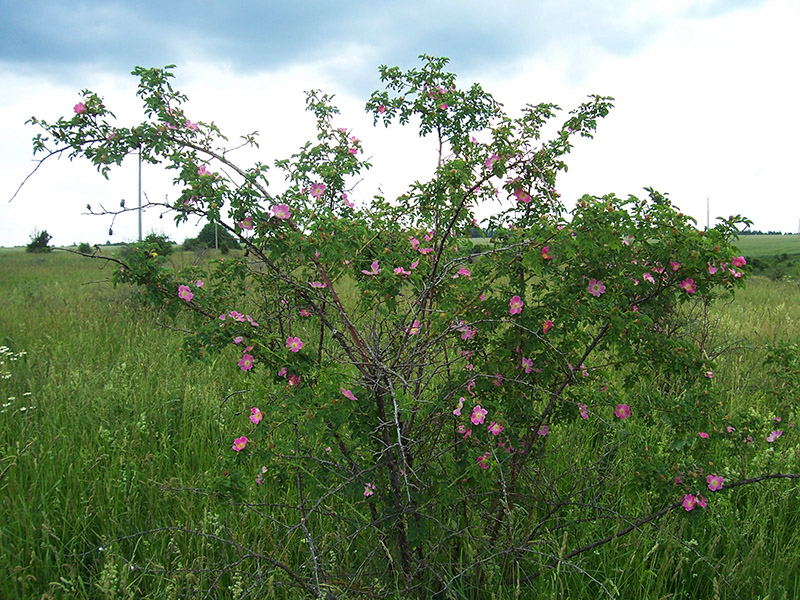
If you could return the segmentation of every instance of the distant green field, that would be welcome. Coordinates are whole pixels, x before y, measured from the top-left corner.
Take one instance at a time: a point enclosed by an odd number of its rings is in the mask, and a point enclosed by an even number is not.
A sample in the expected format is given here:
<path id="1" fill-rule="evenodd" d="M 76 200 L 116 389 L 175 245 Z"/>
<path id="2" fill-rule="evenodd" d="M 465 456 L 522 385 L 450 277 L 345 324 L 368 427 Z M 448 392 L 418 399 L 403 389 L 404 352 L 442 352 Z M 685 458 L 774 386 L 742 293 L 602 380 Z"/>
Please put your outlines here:
<path id="1" fill-rule="evenodd" d="M 785 254 L 789 256 L 795 255 L 800 257 L 800 235 L 749 235 L 740 237 L 736 245 L 741 249 L 744 255 L 748 258 L 760 258 L 778 256 Z M 489 244 L 492 238 L 471 238 L 471 241 L 476 244 Z"/>
<path id="2" fill-rule="evenodd" d="M 775 280 L 793 280 L 800 279 L 800 235 L 750 235 L 741 237 L 737 244 L 753 269 L 754 274 L 765 276 Z"/>
<path id="3" fill-rule="evenodd" d="M 800 235 L 750 235 L 741 237 L 736 245 L 742 250 L 746 257 L 760 258 L 765 257 L 779 256 L 783 254 L 800 256 Z"/>

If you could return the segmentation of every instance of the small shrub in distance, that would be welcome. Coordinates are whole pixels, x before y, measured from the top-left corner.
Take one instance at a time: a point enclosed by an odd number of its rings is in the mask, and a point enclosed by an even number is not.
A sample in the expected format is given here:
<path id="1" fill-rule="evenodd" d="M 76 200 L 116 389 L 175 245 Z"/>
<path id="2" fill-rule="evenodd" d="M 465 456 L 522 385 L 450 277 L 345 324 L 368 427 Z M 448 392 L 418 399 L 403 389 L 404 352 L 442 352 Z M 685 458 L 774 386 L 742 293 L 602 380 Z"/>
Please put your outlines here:
<path id="1" fill-rule="evenodd" d="M 146 244 L 153 249 L 159 254 L 163 256 L 168 256 L 172 254 L 174 249 L 173 244 L 167 235 L 163 234 L 159 234 L 152 232 L 144 238 L 143 243 Z"/>
<path id="2" fill-rule="evenodd" d="M 183 250 L 192 250 L 214 248 L 218 246 L 224 255 L 229 249 L 239 250 L 240 246 L 235 237 L 225 228 L 218 227 L 215 234 L 215 225 L 212 223 L 207 223 L 201 230 L 196 238 L 188 238 L 183 242 Z"/>
<path id="3" fill-rule="evenodd" d="M 31 235 L 31 242 L 27 245 L 26 250 L 28 252 L 50 252 L 53 248 L 47 245 L 52 238 L 53 237 L 44 230 L 40 232 L 36 231 Z"/>

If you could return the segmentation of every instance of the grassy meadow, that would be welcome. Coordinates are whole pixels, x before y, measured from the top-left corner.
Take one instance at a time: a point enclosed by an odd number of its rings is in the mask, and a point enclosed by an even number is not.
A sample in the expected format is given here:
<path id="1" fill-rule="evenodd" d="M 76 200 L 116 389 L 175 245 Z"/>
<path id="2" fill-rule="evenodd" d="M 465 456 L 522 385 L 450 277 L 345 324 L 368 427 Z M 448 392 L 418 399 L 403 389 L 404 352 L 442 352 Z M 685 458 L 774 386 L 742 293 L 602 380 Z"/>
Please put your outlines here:
<path id="1" fill-rule="evenodd" d="M 188 361 L 181 349 L 181 320 L 171 320 L 140 304 L 135 288 L 112 288 L 106 281 L 110 264 L 61 252 L 32 255 L 18 249 L 0 250 L 0 346 L 9 347 L 0 370 L 12 375 L 0 381 L 0 511 L 0 598 L 299 598 L 299 591 L 271 586 L 268 568 L 263 565 L 257 585 L 250 578 L 258 560 L 241 558 L 242 547 L 292 563 L 301 559 L 282 549 L 286 536 L 273 530 L 267 511 L 295 503 L 293 488 L 269 481 L 258 489 L 260 507 L 244 505 L 208 492 L 219 475 L 218 455 L 231 447 L 229 438 L 218 433 L 226 421 L 247 411 L 245 403 L 221 399 L 246 385 L 245 375 L 236 367 L 235 351 L 200 362 Z M 714 506 L 697 523 L 675 513 L 581 556 L 580 571 L 564 567 L 546 573 L 526 587 L 485 590 L 480 598 L 635 598 L 639 599 L 726 598 L 789 600 L 800 597 L 800 484 L 781 480 L 748 486 L 714 496 Z M 754 411 L 770 412 L 770 397 L 765 394 L 764 346 L 780 341 L 800 341 L 800 285 L 785 276 L 782 281 L 756 276 L 735 298 L 720 303 L 711 314 L 715 344 L 728 349 L 719 359 L 714 381 L 725 388 L 731 411 L 748 405 Z M 739 244 L 748 259 L 800 253 L 800 236 L 749 236 Z M 646 514 L 655 508 L 621 490 L 627 514 Z M 800 471 L 795 455 L 776 456 L 770 470 Z M 602 523 L 587 524 L 587 538 L 607 536 Z M 194 254 L 178 252 L 171 258 L 179 263 L 195 260 Z M 453 590 L 451 598 L 470 598 Z M 212 590 L 206 597 L 196 590 Z"/>
<path id="2" fill-rule="evenodd" d="M 791 279 L 800 280 L 800 235 L 750 235 L 741 237 L 738 244 L 742 251 L 748 258 L 756 274 L 762 275 L 774 280 Z"/>

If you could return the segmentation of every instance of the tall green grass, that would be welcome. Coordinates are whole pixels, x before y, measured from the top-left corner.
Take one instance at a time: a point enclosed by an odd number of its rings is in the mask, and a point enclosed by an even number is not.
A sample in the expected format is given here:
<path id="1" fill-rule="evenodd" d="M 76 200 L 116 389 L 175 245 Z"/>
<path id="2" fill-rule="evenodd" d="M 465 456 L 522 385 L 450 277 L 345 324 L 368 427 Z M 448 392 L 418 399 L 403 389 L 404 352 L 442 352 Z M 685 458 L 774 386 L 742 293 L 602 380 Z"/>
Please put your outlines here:
<path id="1" fill-rule="evenodd" d="M 0 506 L 4 519 L 0 533 L 0 598 L 194 598 L 213 586 L 213 598 L 297 597 L 296 592 L 269 585 L 269 571 L 254 558 L 238 564 L 241 552 L 220 540 L 233 540 L 257 553 L 269 554 L 293 565 L 305 560 L 296 554 L 300 532 L 287 534 L 269 518 L 297 520 L 283 505 L 296 505 L 295 483 L 267 478 L 263 487 L 247 481 L 247 500 L 260 503 L 259 508 L 236 503 L 218 488 L 222 470 L 218 457 L 230 447 L 224 424 L 247 413 L 246 399 L 234 396 L 221 407 L 221 398 L 247 385 L 232 353 L 192 363 L 181 350 L 181 320 L 172 321 L 138 303 L 136 290 L 106 284 L 110 265 L 68 254 L 36 255 L 0 250 L 0 344 L 28 354 L 8 366 L 13 376 L 0 382 L 4 411 L 0 415 Z M 675 513 L 589 552 L 519 588 L 496 586 L 480 591 L 452 588 L 451 598 L 737 598 L 800 598 L 799 486 L 773 482 L 714 495 L 714 507 L 697 520 Z M 800 286 L 755 278 L 735 299 L 720 303 L 709 316 L 716 324 L 707 348 L 725 350 L 717 360 L 716 379 L 725 387 L 731 411 L 746 405 L 760 411 L 770 411 L 762 359 L 765 346 L 776 341 L 800 341 Z M 555 472 L 590 459 L 597 431 L 578 427 L 555 434 L 551 443 L 565 450 L 552 466 Z M 633 516 L 655 511 L 645 490 L 634 491 L 623 477 L 610 482 L 603 499 L 622 513 Z M 593 521 L 568 540 L 554 533 L 549 551 L 572 548 L 612 533 L 607 522 Z M 342 521 L 334 514 L 320 520 L 322 543 L 338 539 Z M 797 456 L 786 451 L 773 457 L 773 468 L 797 469 Z M 351 559 L 344 551 L 332 551 L 327 560 L 346 570 Z M 258 568 L 263 581 L 250 590 L 249 578 Z M 504 574 L 487 572 L 487 581 L 503 581 Z M 178 254 L 174 261 L 191 261 L 192 255 Z"/>

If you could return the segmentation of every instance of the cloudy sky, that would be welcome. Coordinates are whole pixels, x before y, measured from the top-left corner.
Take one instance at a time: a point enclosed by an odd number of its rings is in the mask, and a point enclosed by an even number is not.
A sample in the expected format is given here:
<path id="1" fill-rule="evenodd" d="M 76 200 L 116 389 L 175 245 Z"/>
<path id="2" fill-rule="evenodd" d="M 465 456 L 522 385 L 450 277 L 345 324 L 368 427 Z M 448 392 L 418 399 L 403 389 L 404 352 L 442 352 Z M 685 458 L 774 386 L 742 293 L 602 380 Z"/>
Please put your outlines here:
<path id="1" fill-rule="evenodd" d="M 342 112 L 337 123 L 360 137 L 375 166 L 356 193 L 364 198 L 379 189 L 388 196 L 400 195 L 408 183 L 431 174 L 436 156 L 432 140 L 419 140 L 413 131 L 374 129 L 362 108 L 370 92 L 380 86 L 377 65 L 417 66 L 419 53 L 447 56 L 462 87 L 478 81 L 514 115 L 525 103 L 557 102 L 566 112 L 592 93 L 616 97 L 616 108 L 600 125 L 595 139 L 579 142 L 557 187 L 568 205 L 583 194 L 641 195 L 648 185 L 670 194 L 674 202 L 704 226 L 709 198 L 712 218 L 740 213 L 753 219 L 755 229 L 797 232 L 800 225 L 800 121 L 794 113 L 800 96 L 800 7 L 798 0 L 504 0 L 494 2 L 426 0 L 332 2 L 328 0 L 285 2 L 245 0 L 214 1 L 86 0 L 3 0 L 0 39 L 0 247 L 26 244 L 35 228 L 48 230 L 57 246 L 77 242 L 104 243 L 108 238 L 109 218 L 83 215 L 85 204 L 117 206 L 121 199 L 136 202 L 137 164 L 132 159 L 105 181 L 87 163 L 48 160 L 11 203 L 7 202 L 33 167 L 30 141 L 36 130 L 23 123 L 33 115 L 50 120 L 70 115 L 82 89 L 97 91 L 126 126 L 141 118 L 132 67 L 177 64 L 175 85 L 190 96 L 186 114 L 193 120 L 215 121 L 231 139 L 255 129 L 261 133 L 259 155 L 241 154 L 241 161 L 268 161 L 287 156 L 313 134 L 311 118 L 303 111 L 304 89 L 319 88 L 334 94 Z M 155 201 L 175 195 L 168 174 L 145 164 L 142 188 Z M 179 242 L 197 231 L 196 223 L 176 229 L 169 217 L 146 212 L 143 230 L 164 232 Z M 116 221 L 112 242 L 134 240 L 138 232 L 135 214 Z"/>

